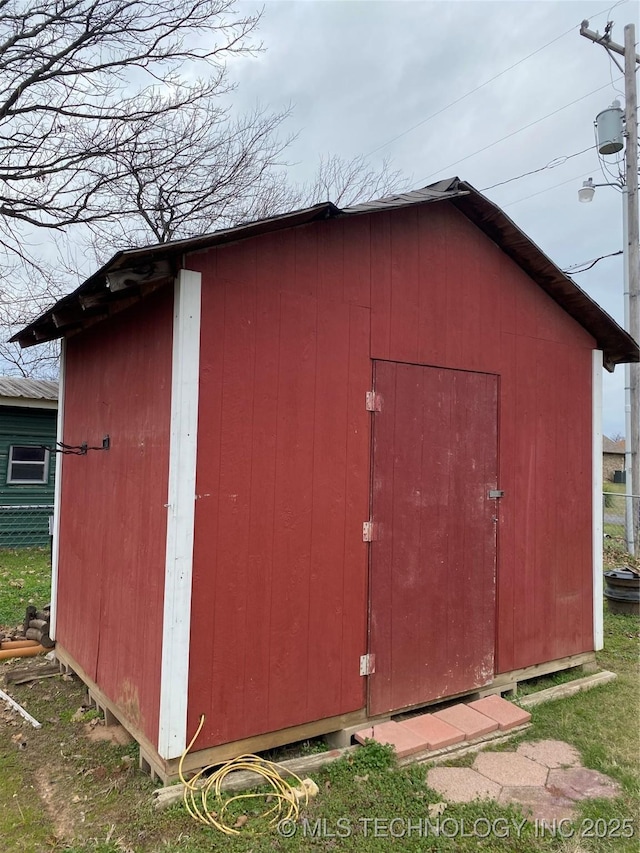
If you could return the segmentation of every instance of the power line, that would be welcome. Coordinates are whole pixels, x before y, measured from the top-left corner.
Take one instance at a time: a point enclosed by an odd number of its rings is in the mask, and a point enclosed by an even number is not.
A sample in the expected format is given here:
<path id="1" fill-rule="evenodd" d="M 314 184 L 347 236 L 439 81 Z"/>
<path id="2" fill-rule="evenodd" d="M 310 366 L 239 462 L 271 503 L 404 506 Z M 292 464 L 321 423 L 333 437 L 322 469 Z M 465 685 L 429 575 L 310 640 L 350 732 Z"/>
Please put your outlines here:
<path id="1" fill-rule="evenodd" d="M 594 149 L 595 145 L 593 145 L 571 155 L 562 156 L 555 158 L 544 166 L 524 173 L 522 174 L 481 189 L 480 191 L 484 192 L 504 185 L 528 176 L 562 165 L 571 159 Z"/>
<path id="2" fill-rule="evenodd" d="M 574 100 L 541 117 L 472 153 L 451 163 L 446 166 L 440 168 L 422 179 L 421 183 L 425 183 L 432 177 L 475 156 L 516 135 L 557 114 L 565 109 L 582 101 L 594 94 L 610 86 L 606 84 Z"/>
<path id="3" fill-rule="evenodd" d="M 584 173 L 570 179 L 551 186 L 514 201 L 501 205 L 503 209 L 519 203 L 565 185 L 582 179 L 584 180 L 589 175 Z"/>
<path id="4" fill-rule="evenodd" d="M 606 254 L 598 257 L 594 259 L 570 266 L 569 268 L 562 270 L 565 274 L 573 275 L 585 272 L 592 268 L 600 261 L 607 258 L 618 256 L 623 254 L 623 250 L 618 250 L 618 251 Z M 578 269 L 578 267 L 585 267 L 582 269 Z"/>
<path id="5" fill-rule="evenodd" d="M 580 23 L 579 22 L 558 36 L 498 73 L 489 79 L 425 118 L 419 122 L 388 140 L 369 152 L 366 156 L 370 156 L 415 130 L 477 92 L 556 42 L 567 35 L 573 32 Z M 594 19 L 605 13 L 609 14 L 618 6 L 625 4 L 628 0 L 619 0 L 619 2 L 609 9 L 602 10 L 590 17 Z"/>

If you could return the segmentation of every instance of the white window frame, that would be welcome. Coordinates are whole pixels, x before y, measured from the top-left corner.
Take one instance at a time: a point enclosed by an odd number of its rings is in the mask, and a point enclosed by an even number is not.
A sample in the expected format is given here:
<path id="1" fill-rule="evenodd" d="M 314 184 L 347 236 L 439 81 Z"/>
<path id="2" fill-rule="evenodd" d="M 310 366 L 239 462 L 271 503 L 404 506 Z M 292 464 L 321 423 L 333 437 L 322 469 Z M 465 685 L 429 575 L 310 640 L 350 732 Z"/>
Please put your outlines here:
<path id="1" fill-rule="evenodd" d="M 15 448 L 40 448 L 41 445 L 16 444 L 9 446 L 7 477 L 6 481 L 8 485 L 47 485 L 49 481 L 50 455 L 50 451 L 46 448 L 42 448 L 44 451 L 44 458 L 42 462 L 26 462 L 23 460 L 14 460 L 13 457 Z M 13 464 L 41 464 L 43 468 L 43 475 L 42 479 L 17 479 L 13 477 Z"/>

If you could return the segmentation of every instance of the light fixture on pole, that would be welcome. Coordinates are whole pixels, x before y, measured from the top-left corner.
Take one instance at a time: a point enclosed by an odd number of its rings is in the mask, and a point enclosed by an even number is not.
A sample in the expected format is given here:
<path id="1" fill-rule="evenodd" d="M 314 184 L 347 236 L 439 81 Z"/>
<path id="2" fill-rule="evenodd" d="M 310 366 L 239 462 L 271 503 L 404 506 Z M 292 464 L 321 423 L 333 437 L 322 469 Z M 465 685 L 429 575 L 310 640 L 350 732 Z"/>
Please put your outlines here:
<path id="1" fill-rule="evenodd" d="M 582 186 L 578 191 L 578 200 L 582 203 L 590 203 L 593 199 L 595 194 L 595 190 L 597 187 L 612 186 L 620 190 L 624 193 L 624 185 L 617 183 L 609 182 L 611 183 L 594 183 L 592 178 L 587 179 L 589 180 L 584 181 Z"/>
<path id="2" fill-rule="evenodd" d="M 578 200 L 582 203 L 590 203 L 593 199 L 595 192 L 595 186 L 592 178 L 587 179 L 589 180 L 583 182 L 582 188 L 578 189 Z"/>

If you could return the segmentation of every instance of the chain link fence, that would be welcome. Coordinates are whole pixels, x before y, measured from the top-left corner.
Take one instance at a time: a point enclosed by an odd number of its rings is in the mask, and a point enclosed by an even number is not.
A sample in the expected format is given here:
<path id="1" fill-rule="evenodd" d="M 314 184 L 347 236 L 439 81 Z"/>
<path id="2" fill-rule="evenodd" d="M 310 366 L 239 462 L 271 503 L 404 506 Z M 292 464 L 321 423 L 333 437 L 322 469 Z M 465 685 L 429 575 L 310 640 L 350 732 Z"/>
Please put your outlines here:
<path id="1" fill-rule="evenodd" d="M 8 505 L 0 506 L 0 548 L 13 548 L 47 546 L 50 542 L 51 521 L 54 509 L 53 504 L 40 504 L 36 505 Z"/>
<path id="2" fill-rule="evenodd" d="M 605 549 L 613 549 L 621 551 L 627 551 L 630 538 L 634 538 L 636 555 L 640 554 L 640 544 L 638 540 L 640 525 L 640 495 L 632 495 L 628 496 L 624 493 L 607 492 L 603 493 L 603 527 L 605 543 Z M 632 532 L 633 526 L 633 536 L 628 535 Z"/>

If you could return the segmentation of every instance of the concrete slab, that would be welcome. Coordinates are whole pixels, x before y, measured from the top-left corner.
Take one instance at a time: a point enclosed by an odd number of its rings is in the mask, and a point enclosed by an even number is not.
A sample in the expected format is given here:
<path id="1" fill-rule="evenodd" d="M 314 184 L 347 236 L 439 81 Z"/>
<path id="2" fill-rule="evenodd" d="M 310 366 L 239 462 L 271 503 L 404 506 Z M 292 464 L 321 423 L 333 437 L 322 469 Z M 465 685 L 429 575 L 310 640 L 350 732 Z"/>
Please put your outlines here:
<path id="1" fill-rule="evenodd" d="M 465 740 L 465 734 L 457 728 L 431 714 L 424 714 L 402 721 L 401 725 L 408 728 L 427 742 L 427 749 L 432 750 L 440 749 Z"/>
<path id="2" fill-rule="evenodd" d="M 356 732 L 354 736 L 357 741 L 364 744 L 367 739 L 373 739 L 379 743 L 392 745 L 398 757 L 402 758 L 428 749 L 425 739 L 404 726 L 393 721 L 389 721 L 366 728 Z"/>
<path id="3" fill-rule="evenodd" d="M 489 717 L 497 722 L 500 730 L 507 730 L 531 721 L 531 714 L 498 695 L 490 695 L 469 703 L 468 707 L 473 709 Z"/>
<path id="4" fill-rule="evenodd" d="M 514 803 L 521 806 L 524 814 L 532 821 L 537 821 L 538 826 L 542 823 L 552 826 L 554 821 L 558 822 L 564 819 L 573 820 L 576 816 L 575 802 L 559 795 L 555 795 L 546 788 L 538 786 L 534 787 L 526 787 L 508 786 L 503 788 L 498 798 L 498 802 L 502 804 Z"/>
<path id="5" fill-rule="evenodd" d="M 564 767 L 571 767 L 582 766 L 578 750 L 564 742 L 553 740 L 541 740 L 543 741 L 524 742 L 517 747 L 516 752 L 538 763 L 551 769 L 558 769 Z"/>
<path id="6" fill-rule="evenodd" d="M 428 786 L 441 794 L 448 802 L 469 802 L 476 799 L 497 799 L 501 790 L 501 786 L 470 768 L 437 767 L 429 770 L 427 774 L 426 781 Z"/>
<path id="7" fill-rule="evenodd" d="M 462 731 L 467 739 L 472 739 L 489 733 L 498 729 L 498 723 L 494 720 L 464 704 L 458 704 L 434 713 L 433 716 L 449 724 Z"/>
<path id="8" fill-rule="evenodd" d="M 478 754 L 474 762 L 473 769 L 495 782 L 503 786 L 532 787 L 544 787 L 549 772 L 547 768 L 515 752 L 483 752 Z"/>
<path id="9" fill-rule="evenodd" d="M 581 767 L 569 768 L 571 769 L 550 770 L 547 783 L 548 789 L 556 795 L 563 796 L 573 800 L 580 800 L 594 798 L 614 798 L 620 795 L 621 791 L 620 785 L 609 777 L 597 771 Z"/>

